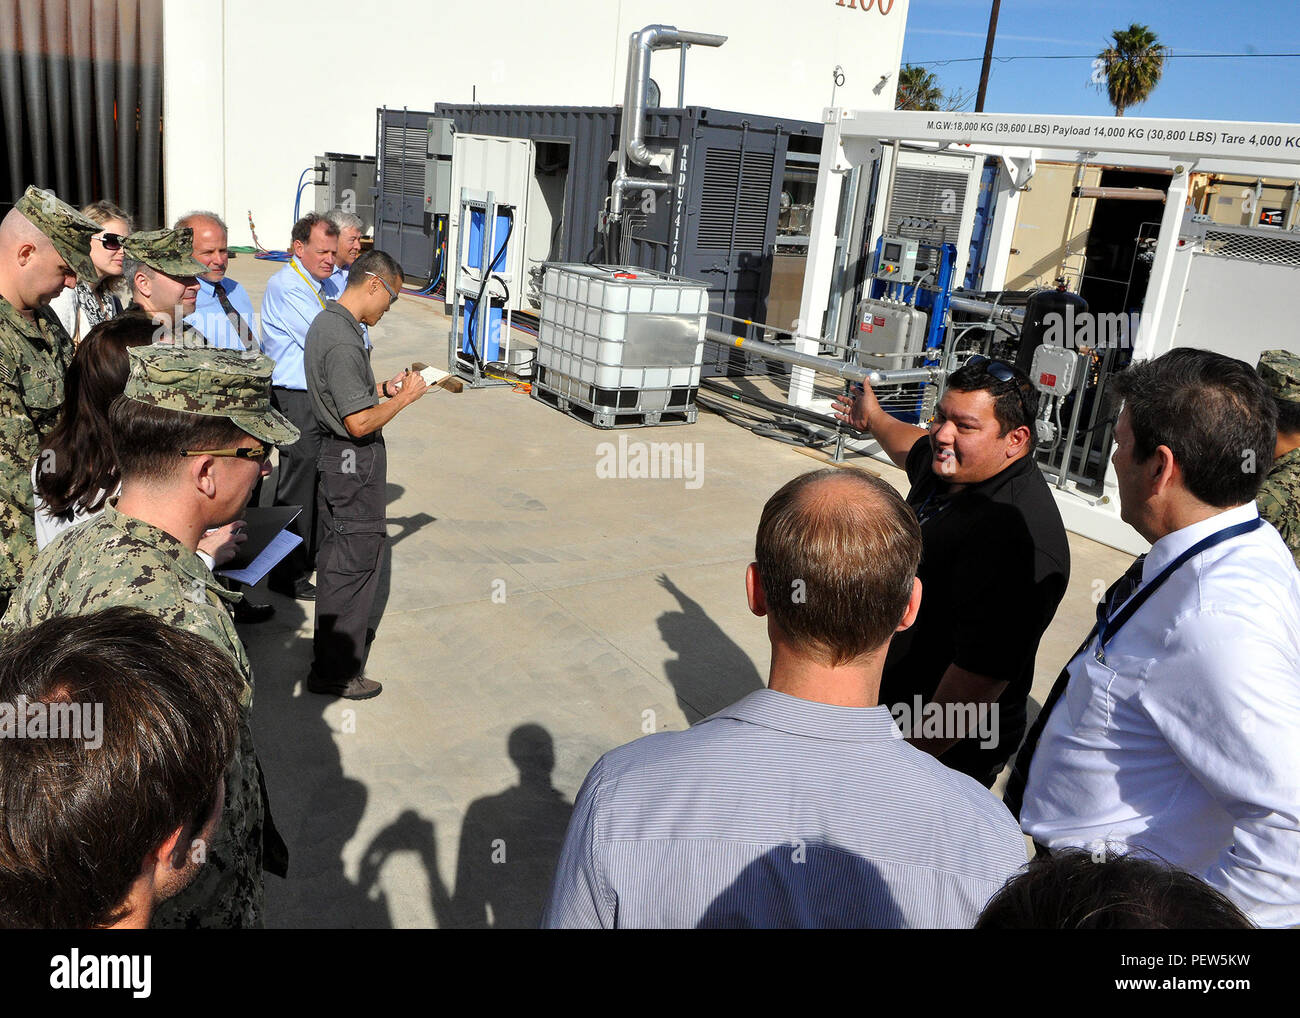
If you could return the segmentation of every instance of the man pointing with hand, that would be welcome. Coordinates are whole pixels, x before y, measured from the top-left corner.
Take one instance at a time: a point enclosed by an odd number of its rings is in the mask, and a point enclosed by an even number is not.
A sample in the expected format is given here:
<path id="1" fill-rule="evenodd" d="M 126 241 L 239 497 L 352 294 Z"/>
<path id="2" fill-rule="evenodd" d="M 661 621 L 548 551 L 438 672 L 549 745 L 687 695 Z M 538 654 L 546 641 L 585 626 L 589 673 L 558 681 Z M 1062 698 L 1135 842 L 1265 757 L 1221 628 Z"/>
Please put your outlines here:
<path id="1" fill-rule="evenodd" d="M 372 249 L 353 263 L 346 288 L 315 318 L 306 336 L 304 361 L 307 389 L 321 433 L 317 511 L 323 523 L 317 570 L 313 664 L 306 685 L 311 692 L 350 699 L 366 699 L 379 695 L 383 685 L 364 676 L 368 623 L 377 588 L 381 558 L 386 538 L 386 449 L 381 429 L 403 408 L 421 397 L 428 387 L 422 375 L 408 371 L 376 384 L 361 326 L 375 326 L 398 297 L 404 276 L 397 262 L 382 251 Z"/>
<path id="2" fill-rule="evenodd" d="M 1038 645 L 1065 591 L 1069 574 L 1069 547 L 1058 509 L 1033 457 L 1037 393 L 1023 371 L 976 356 L 949 376 L 928 430 L 900 421 L 883 410 L 869 386 L 835 401 L 836 416 L 861 431 L 869 431 L 894 463 L 906 471 L 911 487 L 906 499 L 921 523 L 923 552 L 918 573 L 924 594 L 916 624 L 892 642 L 884 668 L 879 702 L 896 710 L 896 720 L 910 719 L 911 742 L 990 788 L 1022 737 Z M 918 698 L 929 716 L 948 718 L 936 734 L 917 717 Z"/>

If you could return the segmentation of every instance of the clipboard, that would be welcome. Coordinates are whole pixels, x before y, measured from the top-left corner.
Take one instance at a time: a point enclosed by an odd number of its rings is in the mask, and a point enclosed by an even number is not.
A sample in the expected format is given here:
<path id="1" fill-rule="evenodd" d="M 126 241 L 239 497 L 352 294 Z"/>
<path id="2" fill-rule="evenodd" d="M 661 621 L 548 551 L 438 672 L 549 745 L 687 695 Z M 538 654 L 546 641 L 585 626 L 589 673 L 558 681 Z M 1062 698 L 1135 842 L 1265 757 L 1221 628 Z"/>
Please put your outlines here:
<path id="1" fill-rule="evenodd" d="M 253 506 L 246 509 L 244 517 L 247 540 L 241 544 L 235 558 L 218 568 L 218 573 L 236 572 L 245 569 L 271 544 L 272 540 L 292 522 L 302 511 L 301 505 L 267 507 Z"/>

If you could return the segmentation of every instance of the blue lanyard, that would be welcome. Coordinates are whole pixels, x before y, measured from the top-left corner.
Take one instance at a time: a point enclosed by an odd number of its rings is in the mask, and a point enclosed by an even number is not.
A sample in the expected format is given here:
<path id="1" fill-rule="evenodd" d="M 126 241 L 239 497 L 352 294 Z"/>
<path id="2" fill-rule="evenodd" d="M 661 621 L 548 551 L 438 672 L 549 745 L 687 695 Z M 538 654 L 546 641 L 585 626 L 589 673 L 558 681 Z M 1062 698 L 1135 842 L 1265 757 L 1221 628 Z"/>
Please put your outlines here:
<path id="1" fill-rule="evenodd" d="M 1204 538 L 1178 556 L 1150 583 L 1136 592 L 1113 617 L 1100 621 L 1097 626 L 1098 641 L 1095 656 L 1100 663 L 1105 663 L 1105 643 L 1118 632 L 1145 602 L 1168 578 L 1178 568 L 1193 556 L 1235 537 L 1253 531 L 1263 524 L 1262 518 L 1256 518 L 1219 531 Z"/>

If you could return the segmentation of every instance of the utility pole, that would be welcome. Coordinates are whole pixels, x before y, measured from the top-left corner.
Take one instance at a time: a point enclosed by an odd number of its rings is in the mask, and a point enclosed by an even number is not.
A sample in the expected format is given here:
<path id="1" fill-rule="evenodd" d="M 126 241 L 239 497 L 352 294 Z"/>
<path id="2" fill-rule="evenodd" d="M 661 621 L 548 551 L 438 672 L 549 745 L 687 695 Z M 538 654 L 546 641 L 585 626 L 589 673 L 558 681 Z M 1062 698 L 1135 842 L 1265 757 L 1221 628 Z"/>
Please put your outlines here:
<path id="1" fill-rule="evenodd" d="M 992 4 L 978 90 L 974 112 L 983 112 L 995 38 L 1000 5 L 1000 0 L 992 0 Z"/>

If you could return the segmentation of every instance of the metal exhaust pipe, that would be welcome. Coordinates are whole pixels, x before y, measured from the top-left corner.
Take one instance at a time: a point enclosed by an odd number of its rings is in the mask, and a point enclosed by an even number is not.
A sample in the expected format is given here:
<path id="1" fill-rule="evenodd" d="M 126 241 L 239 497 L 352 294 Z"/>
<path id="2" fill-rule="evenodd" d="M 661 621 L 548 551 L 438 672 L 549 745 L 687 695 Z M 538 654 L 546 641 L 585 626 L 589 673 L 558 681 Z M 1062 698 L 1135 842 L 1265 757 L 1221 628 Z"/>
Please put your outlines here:
<path id="1" fill-rule="evenodd" d="M 704 335 L 711 342 L 724 346 L 754 352 L 765 358 L 807 368 L 853 381 L 867 382 L 873 386 L 891 384 L 920 383 L 940 384 L 945 374 L 940 367 L 878 370 L 864 367 L 853 361 L 839 361 L 815 355 L 798 352 L 782 346 L 706 328 Z"/>
<path id="2" fill-rule="evenodd" d="M 666 165 L 663 157 L 651 151 L 645 143 L 646 94 L 648 90 L 651 56 L 653 50 L 685 45 L 717 47 L 726 42 L 727 36 L 679 30 L 675 26 L 649 25 L 630 36 L 625 94 L 621 122 L 617 172 L 611 191 L 610 213 L 616 219 L 621 218 L 624 192 L 632 186 L 652 186 L 628 176 L 628 161 L 665 170 Z"/>

